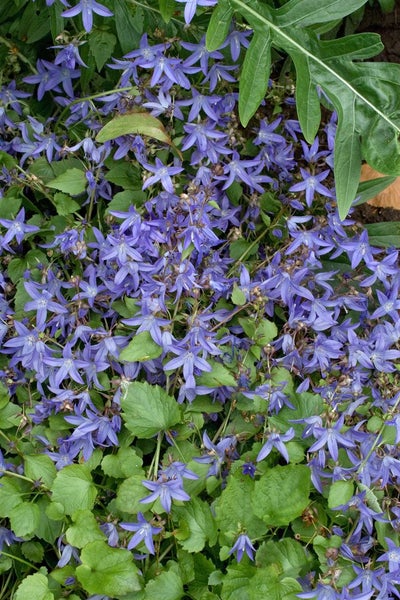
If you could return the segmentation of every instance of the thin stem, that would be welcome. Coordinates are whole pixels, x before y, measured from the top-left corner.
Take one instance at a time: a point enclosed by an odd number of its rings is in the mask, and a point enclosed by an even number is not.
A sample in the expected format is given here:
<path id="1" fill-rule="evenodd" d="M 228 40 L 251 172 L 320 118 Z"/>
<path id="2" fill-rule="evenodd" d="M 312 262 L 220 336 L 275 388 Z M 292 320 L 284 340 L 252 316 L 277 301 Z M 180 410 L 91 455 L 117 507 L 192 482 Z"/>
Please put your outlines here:
<path id="1" fill-rule="evenodd" d="M 21 53 L 17 47 L 12 43 L 8 40 L 2 36 L 0 36 L 0 43 L 2 43 L 7 46 L 10 50 L 11 54 L 16 56 L 23 62 L 29 66 L 31 70 L 34 74 L 37 74 L 37 70 L 35 67 L 25 55 Z"/>
<path id="2" fill-rule="evenodd" d="M 38 567 L 19 557 L 8 553 L 3 550 L 1 552 L 2 557 L 3 556 L 5 556 L 12 559 L 17 561 L 28 566 L 36 571 L 38 571 Z"/>

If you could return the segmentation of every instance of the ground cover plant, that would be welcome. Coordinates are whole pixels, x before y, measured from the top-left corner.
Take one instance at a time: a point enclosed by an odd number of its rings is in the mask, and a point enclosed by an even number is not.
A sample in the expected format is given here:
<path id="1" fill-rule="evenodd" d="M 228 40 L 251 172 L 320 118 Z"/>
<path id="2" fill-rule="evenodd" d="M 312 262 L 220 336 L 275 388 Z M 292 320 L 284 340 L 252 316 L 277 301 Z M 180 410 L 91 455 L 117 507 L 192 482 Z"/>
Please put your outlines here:
<path id="1" fill-rule="evenodd" d="M 400 326 L 398 317 L 400 280 L 396 228 L 362 227 L 351 215 L 339 218 L 333 172 L 338 119 L 334 100 L 317 88 L 322 109 L 312 141 L 303 135 L 296 110 L 299 100 L 289 66 L 281 54 L 273 54 L 274 76 L 245 128 L 240 120 L 238 77 L 253 35 L 245 19 L 231 19 L 217 48 L 206 47 L 206 34 L 214 1 L 151 4 L 86 0 L 9 1 L 0 17 L 2 76 L 0 92 L 0 262 L 0 470 L 0 598 L 39 600 L 88 598 L 137 600 L 370 599 L 400 598 L 399 407 Z"/>

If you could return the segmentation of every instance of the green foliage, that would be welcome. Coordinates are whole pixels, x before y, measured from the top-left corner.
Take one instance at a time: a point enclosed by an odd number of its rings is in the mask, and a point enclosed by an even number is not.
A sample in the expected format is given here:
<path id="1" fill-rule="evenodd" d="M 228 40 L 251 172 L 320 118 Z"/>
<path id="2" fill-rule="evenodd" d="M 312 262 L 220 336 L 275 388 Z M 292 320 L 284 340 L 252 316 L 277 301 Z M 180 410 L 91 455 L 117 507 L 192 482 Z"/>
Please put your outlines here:
<path id="1" fill-rule="evenodd" d="M 83 548 L 81 554 L 81 558 L 82 564 L 76 568 L 76 576 L 86 591 L 90 594 L 104 594 L 117 599 L 121 598 L 131 592 L 138 592 L 141 588 L 138 576 L 138 570 L 135 566 L 130 552 L 121 548 L 110 548 L 105 541 L 92 541 Z"/>
<path id="2" fill-rule="evenodd" d="M 153 138 L 170 145 L 171 141 L 161 121 L 152 116 L 148 113 L 139 111 L 116 117 L 108 122 L 100 131 L 96 137 L 97 141 L 103 143 L 109 140 L 114 139 L 123 135 L 132 134 L 138 134 Z"/>
<path id="3" fill-rule="evenodd" d="M 242 67 L 242 74 L 240 79 L 239 112 L 242 123 L 246 126 L 257 109 L 267 89 L 271 47 L 284 51 L 291 57 L 297 74 L 296 97 L 299 120 L 306 139 L 312 143 L 320 123 L 321 113 L 319 108 L 320 100 L 317 91 L 319 86 L 329 99 L 338 114 L 338 129 L 336 135 L 334 166 L 335 170 L 336 192 L 340 216 L 344 219 L 356 196 L 360 177 L 361 160 L 365 159 L 376 170 L 389 175 L 400 175 L 400 153 L 398 143 L 400 128 L 399 112 L 400 108 L 399 97 L 400 65 L 391 64 L 358 62 L 380 53 L 383 46 L 375 34 L 353 34 L 337 40 L 322 40 L 315 34 L 315 26 L 341 19 L 363 6 L 367 0 L 353 0 L 349 2 L 337 0 L 327 5 L 316 0 L 290 0 L 277 9 L 255 0 L 246 3 L 241 0 L 225 0 L 219 2 L 211 18 L 207 33 L 207 49 L 214 50 L 221 44 L 235 10 L 245 18 L 254 31 L 253 38 Z"/>
<path id="4" fill-rule="evenodd" d="M 139 438 L 150 438 L 158 433 L 167 431 L 179 422 L 180 418 L 180 411 L 174 398 L 170 396 L 159 386 L 152 386 L 145 382 L 132 382 L 126 386 L 125 392 L 121 401 L 122 413 L 126 426 L 133 434 Z"/>
<path id="5" fill-rule="evenodd" d="M 90 509 L 93 508 L 97 493 L 97 490 L 93 482 L 87 466 L 83 465 L 69 465 L 57 473 L 57 475 L 51 487 L 52 497 L 52 501 L 59 503 L 63 506 L 65 514 L 72 515 L 78 510 Z"/>

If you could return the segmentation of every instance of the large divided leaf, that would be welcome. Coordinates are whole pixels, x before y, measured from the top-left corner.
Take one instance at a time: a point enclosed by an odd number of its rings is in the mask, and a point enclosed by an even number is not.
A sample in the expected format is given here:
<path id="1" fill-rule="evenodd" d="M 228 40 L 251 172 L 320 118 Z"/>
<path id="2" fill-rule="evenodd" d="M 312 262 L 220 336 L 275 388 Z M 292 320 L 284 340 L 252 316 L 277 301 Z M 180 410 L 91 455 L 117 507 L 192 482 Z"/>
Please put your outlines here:
<path id="1" fill-rule="evenodd" d="M 356 62 L 374 56 L 381 51 L 382 45 L 377 34 L 359 34 L 347 36 L 336 40 L 320 40 L 315 33 L 315 26 L 339 20 L 362 7 L 367 0 L 329 0 L 325 3 L 318 0 L 290 0 L 278 9 L 274 9 L 257 0 L 223 0 L 217 7 L 212 15 L 206 38 L 208 51 L 214 50 L 221 44 L 233 11 L 240 13 L 254 30 L 253 38 L 244 61 L 240 79 L 239 111 L 242 122 L 245 126 L 258 107 L 268 74 L 271 47 L 287 53 L 293 61 L 296 71 L 296 101 L 299 119 L 305 138 L 311 143 L 316 135 L 320 121 L 320 89 L 327 96 L 338 113 L 338 127 L 336 137 L 334 165 L 337 199 L 340 217 L 344 218 L 356 197 L 362 157 L 377 171 L 389 175 L 400 175 L 400 64 L 368 62 Z"/>

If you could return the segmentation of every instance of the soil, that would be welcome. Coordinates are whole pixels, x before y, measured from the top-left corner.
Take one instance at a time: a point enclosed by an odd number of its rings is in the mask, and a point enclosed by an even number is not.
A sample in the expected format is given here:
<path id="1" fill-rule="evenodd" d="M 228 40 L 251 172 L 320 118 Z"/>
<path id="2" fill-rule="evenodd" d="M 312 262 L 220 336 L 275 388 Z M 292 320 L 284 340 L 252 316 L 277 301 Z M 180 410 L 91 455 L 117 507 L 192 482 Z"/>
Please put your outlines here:
<path id="1" fill-rule="evenodd" d="M 351 216 L 351 218 L 361 223 L 366 224 L 372 223 L 387 222 L 400 221 L 400 211 L 392 208 L 388 208 L 376 207 L 366 203 L 356 206 Z"/>
<path id="2" fill-rule="evenodd" d="M 382 53 L 369 60 L 375 61 L 396 62 L 400 63 L 400 0 L 396 0 L 396 2 L 394 10 L 386 14 L 381 11 L 378 1 L 376 0 L 371 7 L 368 3 L 366 6 L 363 18 L 357 29 L 358 32 L 374 32 L 379 34 L 385 47 Z"/>

